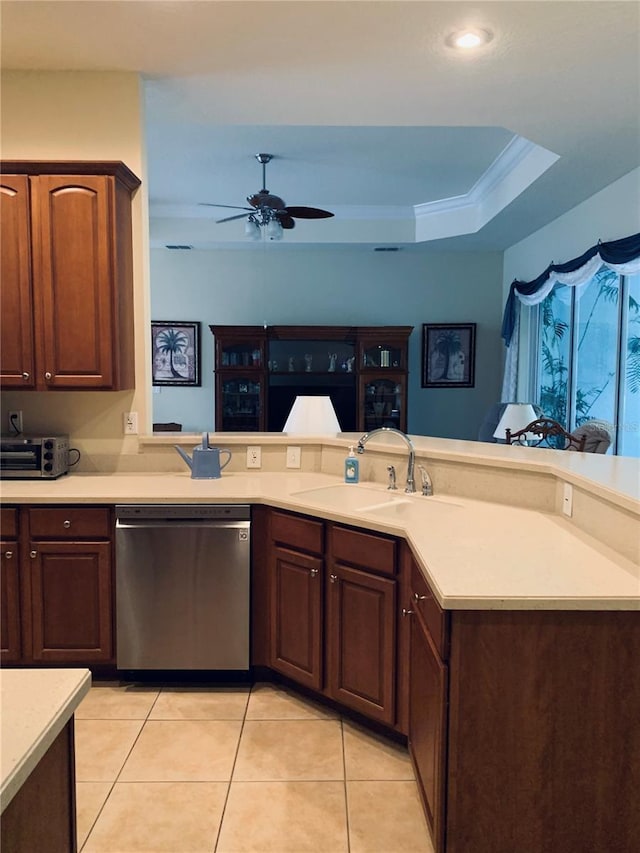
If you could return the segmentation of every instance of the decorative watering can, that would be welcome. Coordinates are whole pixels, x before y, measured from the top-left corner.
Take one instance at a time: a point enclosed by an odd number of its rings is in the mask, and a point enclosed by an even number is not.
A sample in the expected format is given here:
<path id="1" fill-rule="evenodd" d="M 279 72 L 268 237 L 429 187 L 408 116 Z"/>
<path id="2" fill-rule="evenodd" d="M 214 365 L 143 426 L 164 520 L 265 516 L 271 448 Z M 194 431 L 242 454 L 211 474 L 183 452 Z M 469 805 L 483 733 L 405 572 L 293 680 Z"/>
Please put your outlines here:
<path id="1" fill-rule="evenodd" d="M 201 446 L 195 447 L 191 458 L 180 446 L 175 445 L 175 448 L 191 470 L 191 479 L 213 479 L 220 478 L 222 471 L 230 461 L 232 454 L 228 449 L 221 449 L 217 447 L 211 447 L 209 444 L 209 435 L 206 431 L 202 436 L 202 442 Z M 220 458 L 221 454 L 227 454 L 227 458 L 223 465 L 220 464 Z"/>

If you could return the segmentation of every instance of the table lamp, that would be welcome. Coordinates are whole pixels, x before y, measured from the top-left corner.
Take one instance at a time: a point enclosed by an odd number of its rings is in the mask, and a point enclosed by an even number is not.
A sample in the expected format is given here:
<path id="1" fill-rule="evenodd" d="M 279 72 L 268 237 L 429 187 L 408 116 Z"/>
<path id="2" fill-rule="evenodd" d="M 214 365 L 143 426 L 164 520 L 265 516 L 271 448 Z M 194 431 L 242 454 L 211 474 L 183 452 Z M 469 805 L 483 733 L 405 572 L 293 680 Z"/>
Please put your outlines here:
<path id="1" fill-rule="evenodd" d="M 336 434 L 341 432 L 339 421 L 329 396 L 297 396 L 283 428 L 284 433 L 303 435 L 317 435 Z"/>
<path id="2" fill-rule="evenodd" d="M 538 417 L 531 403 L 507 403 L 493 435 L 496 439 L 506 440 L 506 430 L 509 429 L 513 433 L 522 429 Z"/>

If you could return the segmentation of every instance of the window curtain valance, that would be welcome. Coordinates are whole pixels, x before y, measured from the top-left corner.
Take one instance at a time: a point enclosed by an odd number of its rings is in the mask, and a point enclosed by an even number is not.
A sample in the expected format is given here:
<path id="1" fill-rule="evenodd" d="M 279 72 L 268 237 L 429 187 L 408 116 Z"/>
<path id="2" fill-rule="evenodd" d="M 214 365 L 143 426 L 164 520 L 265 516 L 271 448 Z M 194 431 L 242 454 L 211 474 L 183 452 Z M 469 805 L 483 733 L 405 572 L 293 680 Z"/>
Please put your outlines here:
<path id="1" fill-rule="evenodd" d="M 532 281 L 524 282 L 516 280 L 512 282 L 503 317 L 502 336 L 506 345 L 510 345 L 516 323 L 517 311 L 517 301 L 529 306 L 543 301 L 557 283 L 569 286 L 575 286 L 587 283 L 603 264 L 620 274 L 632 274 L 640 271 L 640 233 L 629 237 L 605 243 L 598 243 L 579 257 L 563 264 L 551 264 L 542 274 Z"/>
<path id="2" fill-rule="evenodd" d="M 562 264 L 552 264 L 539 276 L 531 282 L 512 281 L 503 317 L 502 335 L 507 348 L 505 360 L 501 400 L 506 401 L 516 400 L 517 374 L 517 355 L 519 335 L 519 303 L 529 306 L 542 302 L 551 291 L 556 284 L 578 287 L 587 284 L 603 264 L 621 275 L 629 275 L 640 272 L 640 233 L 625 238 L 605 243 L 600 242 L 575 259 Z"/>

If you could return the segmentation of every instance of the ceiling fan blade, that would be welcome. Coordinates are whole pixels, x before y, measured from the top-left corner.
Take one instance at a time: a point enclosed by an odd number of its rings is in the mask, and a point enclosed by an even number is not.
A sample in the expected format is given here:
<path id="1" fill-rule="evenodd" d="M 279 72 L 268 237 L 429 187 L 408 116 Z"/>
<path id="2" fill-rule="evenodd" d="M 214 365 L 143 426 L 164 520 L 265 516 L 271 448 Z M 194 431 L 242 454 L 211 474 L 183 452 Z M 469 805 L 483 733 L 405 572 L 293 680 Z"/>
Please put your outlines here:
<path id="1" fill-rule="evenodd" d="M 253 209 L 252 208 L 241 206 L 237 206 L 221 204 L 211 203 L 199 203 L 199 206 L 212 206 L 233 209 L 245 210 L 249 211 Z"/>
<path id="2" fill-rule="evenodd" d="M 232 216 L 227 217 L 220 220 L 216 220 L 216 224 L 220 224 L 226 222 L 241 219 L 245 219 L 247 215 L 245 213 Z"/>
<path id="3" fill-rule="evenodd" d="M 279 221 L 283 229 L 292 229 L 295 227 L 295 223 L 294 219 L 290 216 L 286 210 L 281 211 L 276 211 L 276 217 L 278 221 Z"/>
<path id="4" fill-rule="evenodd" d="M 301 206 L 288 206 L 284 209 L 291 217 L 306 219 L 314 219 L 329 218 L 334 216 L 333 213 L 317 208 Z"/>

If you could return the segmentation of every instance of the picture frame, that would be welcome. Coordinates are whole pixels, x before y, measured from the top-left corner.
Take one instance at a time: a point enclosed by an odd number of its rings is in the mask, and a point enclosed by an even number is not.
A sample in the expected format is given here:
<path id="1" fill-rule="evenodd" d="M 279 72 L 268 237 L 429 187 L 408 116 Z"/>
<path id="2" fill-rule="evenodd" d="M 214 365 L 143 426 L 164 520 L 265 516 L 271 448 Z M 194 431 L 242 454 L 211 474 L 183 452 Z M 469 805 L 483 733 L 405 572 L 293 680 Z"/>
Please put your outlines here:
<path id="1" fill-rule="evenodd" d="M 422 388 L 473 388 L 475 381 L 475 347 L 476 323 L 456 323 L 454 324 L 423 324 L 422 357 Z"/>
<path id="2" fill-rule="evenodd" d="M 192 387 L 201 385 L 200 321 L 151 321 L 152 377 L 152 386 L 179 386 Z"/>

